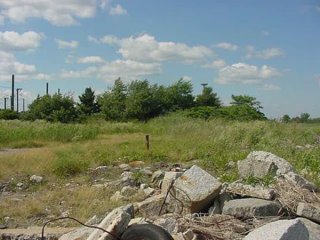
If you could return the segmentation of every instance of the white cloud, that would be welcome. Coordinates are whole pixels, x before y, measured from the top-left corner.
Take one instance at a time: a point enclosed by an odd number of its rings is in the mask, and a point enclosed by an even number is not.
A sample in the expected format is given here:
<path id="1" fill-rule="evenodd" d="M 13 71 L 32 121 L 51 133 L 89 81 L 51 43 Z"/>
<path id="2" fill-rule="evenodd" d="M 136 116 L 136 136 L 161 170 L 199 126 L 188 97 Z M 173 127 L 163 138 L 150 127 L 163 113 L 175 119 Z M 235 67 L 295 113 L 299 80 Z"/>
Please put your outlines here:
<path id="1" fill-rule="evenodd" d="M 94 37 L 89 35 L 88 37 L 88 41 L 91 42 L 98 44 L 99 42 L 99 40 L 98 39 Z"/>
<path id="2" fill-rule="evenodd" d="M 239 48 L 238 47 L 237 45 L 225 42 L 221 42 L 223 43 L 216 44 L 215 47 L 231 51 L 235 51 Z"/>
<path id="3" fill-rule="evenodd" d="M 279 86 L 272 84 L 264 84 L 261 89 L 268 91 L 277 91 L 281 89 Z"/>
<path id="4" fill-rule="evenodd" d="M 15 77 L 16 81 L 23 81 L 33 79 L 45 80 L 48 79 L 49 75 L 43 74 L 38 72 L 35 65 L 25 64 L 18 61 L 16 59 L 13 54 L 6 52 L 0 51 L 0 81 L 10 81 L 12 76 L 10 75 L 15 74 L 16 78 Z"/>
<path id="5" fill-rule="evenodd" d="M 119 77 L 127 81 L 130 81 L 144 77 L 161 73 L 161 65 L 158 63 L 143 63 L 130 60 L 115 60 L 117 61 L 107 62 L 97 67 L 92 66 L 82 70 L 78 71 L 71 71 L 63 70 L 61 74 L 61 78 L 81 78 L 96 77 L 103 80 L 107 82 L 112 82 Z"/>
<path id="6" fill-rule="evenodd" d="M 58 48 L 61 49 L 65 49 L 70 48 L 68 49 L 73 49 L 77 48 L 79 44 L 78 43 L 78 42 L 73 40 L 71 41 L 66 41 L 58 39 L 55 39 L 56 43 L 58 44 Z"/>
<path id="7" fill-rule="evenodd" d="M 234 83 L 243 84 L 260 84 L 264 82 L 262 81 L 275 77 L 280 76 L 280 74 L 278 70 L 274 68 L 264 65 L 260 68 L 254 65 L 249 65 L 245 63 L 235 63 L 237 64 L 230 65 L 223 68 L 219 70 L 218 74 L 218 78 L 215 81 L 220 84 L 230 84 Z"/>
<path id="8" fill-rule="evenodd" d="M 265 30 L 264 29 L 261 33 L 261 35 L 266 37 L 270 35 L 270 32 Z"/>
<path id="9" fill-rule="evenodd" d="M 188 76 L 183 76 L 182 79 L 186 81 L 191 81 L 192 79 L 192 77 Z"/>
<path id="10" fill-rule="evenodd" d="M 221 59 L 217 59 L 219 60 L 214 60 L 213 62 L 203 65 L 204 68 L 207 68 L 220 69 L 226 66 L 227 65 L 225 61 Z"/>
<path id="11" fill-rule="evenodd" d="M 78 19 L 91 18 L 95 16 L 98 8 L 109 9 L 109 10 L 113 9 L 112 13 L 119 14 L 127 11 L 119 5 L 113 6 L 111 4 L 112 1 L 100 0 L 34 0 L 30 1 L 26 0 L 0 0 L 0 21 L 5 19 L 9 19 L 13 22 L 18 23 L 24 22 L 30 18 L 41 18 L 46 20 L 52 24 L 58 26 L 68 26 L 78 24 Z"/>
<path id="12" fill-rule="evenodd" d="M 109 14 L 112 15 L 125 15 L 127 14 L 127 10 L 122 7 L 121 5 L 117 4 L 116 6 L 112 7 L 110 7 Z"/>
<path id="13" fill-rule="evenodd" d="M 260 50 L 254 50 L 256 49 L 252 46 L 248 46 L 247 49 L 247 58 L 252 58 L 267 59 L 271 59 L 271 58 L 283 56 L 284 54 L 283 50 L 279 48 L 271 48 Z"/>
<path id="14" fill-rule="evenodd" d="M 25 32 L 21 34 L 11 31 L 7 31 L 5 32 L 0 32 L 0 50 L 9 51 L 23 51 L 32 50 L 38 48 L 40 44 L 40 42 L 43 38 L 43 35 L 32 31 Z"/>
<path id="15" fill-rule="evenodd" d="M 95 64 L 104 63 L 105 61 L 99 56 L 85 56 L 87 57 L 79 58 L 77 62 L 83 64 Z"/>
<path id="16" fill-rule="evenodd" d="M 191 47 L 183 43 L 167 42 L 158 42 L 154 37 L 147 34 L 144 34 L 137 37 L 132 36 L 128 38 L 119 39 L 116 37 L 108 35 L 100 39 L 101 42 L 107 44 L 120 46 L 118 51 L 125 59 L 143 62 L 151 62 L 174 61 L 186 63 L 192 63 L 205 60 L 205 59 L 213 54 L 212 50 L 202 45 L 196 46 Z"/>

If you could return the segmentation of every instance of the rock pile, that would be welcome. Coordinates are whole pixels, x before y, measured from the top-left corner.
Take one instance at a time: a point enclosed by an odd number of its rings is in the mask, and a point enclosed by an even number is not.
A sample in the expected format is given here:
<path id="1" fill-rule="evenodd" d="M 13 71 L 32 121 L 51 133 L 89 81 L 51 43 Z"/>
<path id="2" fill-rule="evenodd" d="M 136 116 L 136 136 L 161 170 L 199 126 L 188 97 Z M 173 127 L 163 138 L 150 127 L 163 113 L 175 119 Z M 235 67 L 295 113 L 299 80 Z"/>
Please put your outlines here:
<path id="1" fill-rule="evenodd" d="M 266 176 L 274 176 L 274 183 L 268 187 L 260 185 L 253 186 L 242 182 L 241 179 L 233 183 L 221 183 L 218 179 L 199 167 L 195 165 L 186 170 L 180 167 L 152 172 L 147 168 L 142 168 L 143 164 L 136 165 L 124 164 L 119 166 L 123 172 L 119 181 L 115 182 L 121 188 L 111 197 L 111 201 L 130 201 L 131 197 L 139 195 L 142 200 L 133 204 L 115 209 L 104 218 L 98 226 L 120 236 L 129 225 L 144 223 L 152 223 L 162 227 L 177 240 L 216 239 L 228 239 L 233 240 L 240 239 L 249 240 L 253 239 L 278 240 L 288 239 L 293 240 L 320 240 L 320 201 L 315 185 L 309 182 L 301 176 L 294 172 L 293 168 L 287 161 L 268 152 L 257 151 L 249 154 L 247 158 L 237 163 L 239 175 L 243 178 L 252 176 L 262 178 Z M 113 239 L 109 235 L 99 230 L 80 228 L 58 238 L 62 240 L 77 240 L 84 239 L 92 240 Z M 150 179 L 150 184 L 142 183 L 137 178 L 141 174 Z M 96 169 L 96 175 L 107 168 Z M 135 218 L 135 214 L 141 216 Z"/>

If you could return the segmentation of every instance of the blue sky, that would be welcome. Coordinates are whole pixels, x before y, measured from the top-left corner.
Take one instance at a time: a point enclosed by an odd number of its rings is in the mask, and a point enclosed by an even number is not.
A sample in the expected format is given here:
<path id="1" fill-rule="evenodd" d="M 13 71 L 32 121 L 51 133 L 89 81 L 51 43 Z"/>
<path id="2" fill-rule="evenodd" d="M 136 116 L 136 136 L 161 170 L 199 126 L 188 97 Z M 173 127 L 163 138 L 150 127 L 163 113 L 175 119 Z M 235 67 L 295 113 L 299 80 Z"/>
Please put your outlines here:
<path id="1" fill-rule="evenodd" d="M 160 0 L 128 0 L 124 1 L 108 0 L 0 0 L 0 108 L 3 108 L 3 98 L 10 95 L 11 73 L 16 75 L 16 87 L 22 87 L 22 96 L 29 104 L 38 94 L 43 95 L 48 81 L 50 93 L 54 93 L 60 88 L 63 94 L 72 94 L 76 100 L 86 87 L 92 87 L 97 93 L 101 93 L 111 87 L 115 79 L 120 77 L 127 82 L 137 79 L 147 79 L 152 83 L 170 85 L 182 77 L 191 81 L 194 87 L 194 94 L 199 94 L 202 88 L 201 83 L 208 83 L 214 90 L 225 104 L 229 103 L 232 95 L 246 94 L 256 97 L 261 103 L 267 116 L 278 118 L 285 114 L 296 116 L 304 112 L 310 113 L 312 117 L 320 117 L 320 29 L 320 1 L 312 0 L 270 0 L 266 1 L 248 0 L 219 1 L 215 0 Z"/>

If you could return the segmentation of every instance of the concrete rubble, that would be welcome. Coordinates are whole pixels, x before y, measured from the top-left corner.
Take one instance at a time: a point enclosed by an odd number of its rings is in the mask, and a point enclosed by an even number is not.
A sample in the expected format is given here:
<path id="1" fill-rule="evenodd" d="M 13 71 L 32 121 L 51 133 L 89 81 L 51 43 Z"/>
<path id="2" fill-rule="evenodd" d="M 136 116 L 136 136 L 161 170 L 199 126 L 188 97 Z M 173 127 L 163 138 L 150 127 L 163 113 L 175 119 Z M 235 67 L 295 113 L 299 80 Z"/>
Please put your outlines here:
<path id="1" fill-rule="evenodd" d="M 116 181 L 118 189 L 111 198 L 112 201 L 121 203 L 129 202 L 134 198 L 136 202 L 132 205 L 117 208 L 105 216 L 100 223 L 96 222 L 91 224 L 105 229 L 118 236 L 131 224 L 152 223 L 162 227 L 176 239 L 187 240 L 205 239 L 246 240 L 256 240 L 260 239 L 269 240 L 320 240 L 320 198 L 316 196 L 315 186 L 296 173 L 291 165 L 285 160 L 271 153 L 256 151 L 249 154 L 246 159 L 237 162 L 239 176 L 243 178 L 251 177 L 262 178 L 269 176 L 274 176 L 274 181 L 284 184 L 283 179 L 298 187 L 294 190 L 304 194 L 309 194 L 314 197 L 303 197 L 286 199 L 294 206 L 287 206 L 285 201 L 279 195 L 283 193 L 273 185 L 267 186 L 259 184 L 251 185 L 240 179 L 232 183 L 221 183 L 217 178 L 195 164 L 186 170 L 182 165 L 172 167 L 168 165 L 164 168 L 156 169 L 144 166 L 143 162 L 138 161 L 133 164 L 121 164 L 117 166 L 122 172 L 120 178 Z M 81 227 L 61 236 L 58 240 L 103 240 L 112 238 L 100 230 Z M 108 167 L 94 169 L 96 175 L 100 175 L 111 169 Z M 135 176 L 141 174 L 144 178 L 150 180 L 141 183 L 136 181 Z M 93 186 L 107 187 L 107 183 L 100 183 Z M 17 239 L 12 236 L 2 239 Z M 140 217 L 134 218 L 135 212 Z"/>

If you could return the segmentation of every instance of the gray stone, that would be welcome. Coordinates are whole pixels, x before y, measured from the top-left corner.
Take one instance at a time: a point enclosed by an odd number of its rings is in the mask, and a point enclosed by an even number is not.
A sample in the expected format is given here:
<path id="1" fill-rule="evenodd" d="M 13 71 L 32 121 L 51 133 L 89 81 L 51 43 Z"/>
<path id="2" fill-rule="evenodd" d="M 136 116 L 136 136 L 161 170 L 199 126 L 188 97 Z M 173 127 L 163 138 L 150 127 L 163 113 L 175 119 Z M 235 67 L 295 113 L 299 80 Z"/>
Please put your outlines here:
<path id="1" fill-rule="evenodd" d="M 130 171 L 131 169 L 131 167 L 127 164 L 120 164 L 118 167 L 123 171 Z"/>
<path id="2" fill-rule="evenodd" d="M 143 191 L 146 197 L 148 197 L 155 193 L 155 189 L 151 188 L 152 187 L 148 187 L 144 189 L 143 190 Z"/>
<path id="3" fill-rule="evenodd" d="M 177 219 L 173 218 L 169 218 L 165 217 L 167 218 L 159 218 L 154 221 L 154 225 L 155 224 L 162 227 L 164 229 L 169 233 L 171 234 L 175 232 L 176 228 L 178 223 L 177 224 Z"/>
<path id="4" fill-rule="evenodd" d="M 116 191 L 110 198 L 110 200 L 115 202 L 127 200 L 126 199 L 123 195 L 121 195 L 120 191 Z"/>
<path id="5" fill-rule="evenodd" d="M 311 191 L 316 191 L 317 187 L 312 183 L 307 180 L 301 176 L 293 172 L 288 172 L 288 173 L 283 175 L 283 176 L 285 179 L 290 181 L 294 183 L 303 188 L 307 189 Z"/>
<path id="6" fill-rule="evenodd" d="M 129 223 L 131 219 L 131 215 L 123 208 L 125 207 L 120 207 L 115 209 L 106 216 L 98 226 L 99 227 L 105 229 L 114 235 L 119 236 L 125 230 Z M 90 235 L 87 239 L 88 240 L 110 240 L 114 239 L 110 234 L 103 232 L 99 229 L 95 229 Z"/>
<path id="7" fill-rule="evenodd" d="M 142 216 L 148 218 L 153 219 L 158 217 L 164 200 L 164 196 L 162 195 L 155 195 L 141 202 L 139 202 L 137 206 L 138 208 L 139 214 L 140 212 Z M 164 208 L 163 211 L 165 210 Z"/>
<path id="8" fill-rule="evenodd" d="M 244 239 L 245 240 L 257 240 L 261 239 L 266 240 L 309 240 L 309 234 L 307 229 L 303 223 L 298 219 L 293 219 L 295 220 L 280 220 L 273 222 L 267 224 L 254 230 L 247 235 Z"/>
<path id="9" fill-rule="evenodd" d="M 183 237 L 187 240 L 192 240 L 196 239 L 196 236 L 191 229 L 189 229 L 183 233 Z"/>
<path id="10" fill-rule="evenodd" d="M 274 189 L 267 188 L 262 186 L 255 186 L 247 185 L 239 182 L 235 182 L 230 184 L 229 184 L 226 191 L 230 193 L 234 193 L 243 196 L 247 196 L 251 197 L 264 199 L 268 200 L 272 200 L 275 199 L 276 193 Z"/>
<path id="11" fill-rule="evenodd" d="M 8 227 L 6 225 L 0 224 L 0 229 L 6 229 Z"/>
<path id="12" fill-rule="evenodd" d="M 318 223 L 320 223 L 320 208 L 319 206 L 315 206 L 307 203 L 299 202 L 301 203 L 298 203 L 296 214 L 299 216 L 309 219 Z"/>
<path id="13" fill-rule="evenodd" d="M 293 172 L 293 167 L 284 159 L 277 156 L 271 153 L 262 151 L 253 151 L 248 155 L 246 159 L 237 162 L 239 174 L 241 177 L 245 177 L 252 176 L 261 178 L 269 174 L 280 176 L 289 172 Z"/>
<path id="14" fill-rule="evenodd" d="M 151 178 L 151 181 L 154 186 L 158 186 L 159 188 L 161 181 L 162 183 L 162 181 L 164 177 L 164 173 L 165 175 L 164 171 L 160 170 L 158 170 L 154 172 Z"/>
<path id="15" fill-rule="evenodd" d="M 94 178 L 95 177 L 105 174 L 108 170 L 108 166 L 100 166 L 96 167 L 96 168 L 92 170 L 91 174 Z"/>
<path id="16" fill-rule="evenodd" d="M 132 172 L 128 172 L 126 171 L 122 173 L 121 176 L 121 183 L 125 186 L 135 186 L 135 182 L 134 175 Z"/>
<path id="17" fill-rule="evenodd" d="M 15 185 L 20 188 L 24 186 L 24 184 L 20 182 Z"/>
<path id="18" fill-rule="evenodd" d="M 161 189 L 161 193 L 163 194 L 167 194 L 167 192 L 172 182 L 174 181 L 184 173 L 178 172 L 165 172 L 165 174 L 162 182 Z"/>
<path id="19" fill-rule="evenodd" d="M 237 199 L 226 202 L 222 210 L 222 213 L 225 214 L 231 215 L 237 217 L 244 217 L 265 216 L 277 216 L 277 214 L 281 207 L 279 203 L 272 201 L 254 198 L 246 198 L 242 199 Z"/>
<path id="20" fill-rule="evenodd" d="M 68 233 L 62 235 L 59 239 L 60 240 L 74 240 L 87 239 L 94 230 L 93 228 L 81 227 L 82 228 L 78 228 Z"/>
<path id="21" fill-rule="evenodd" d="M 42 183 L 43 181 L 43 177 L 41 176 L 33 175 L 30 177 L 30 181 L 34 183 Z"/>
<path id="22" fill-rule="evenodd" d="M 153 174 L 153 173 L 150 169 L 146 168 L 142 169 L 139 171 L 144 175 L 151 177 Z"/>
<path id="23" fill-rule="evenodd" d="M 295 173 L 293 168 L 286 160 L 275 155 L 271 153 L 262 151 L 253 151 L 248 155 L 246 159 L 237 162 L 239 175 L 242 177 L 247 177 L 252 176 L 262 178 L 268 175 L 273 175 L 279 177 L 283 177 L 288 180 L 296 184 L 301 187 L 306 188 L 310 190 L 316 190 L 315 184 L 311 183 L 301 176 Z"/>
<path id="24" fill-rule="evenodd" d="M 199 167 L 194 165 L 181 176 L 177 179 L 173 185 L 174 195 L 175 193 L 175 198 L 170 198 L 170 202 L 174 202 L 179 207 L 175 207 L 175 212 L 180 212 L 179 206 L 180 202 L 184 202 L 184 209 L 183 209 L 185 213 L 193 213 L 200 212 L 210 207 L 210 204 L 212 204 L 214 199 L 219 193 L 222 185 L 218 180 L 208 173 Z M 175 200 L 176 197 L 179 201 Z"/>
<path id="25" fill-rule="evenodd" d="M 298 218 L 306 227 L 308 229 L 309 235 L 309 240 L 320 240 L 320 225 L 317 224 L 305 218 Z"/>
<path id="26" fill-rule="evenodd" d="M 120 192 L 122 196 L 129 197 L 130 197 L 136 194 L 137 192 L 138 191 L 134 188 L 130 186 L 124 186 L 121 190 L 121 192 Z"/>

